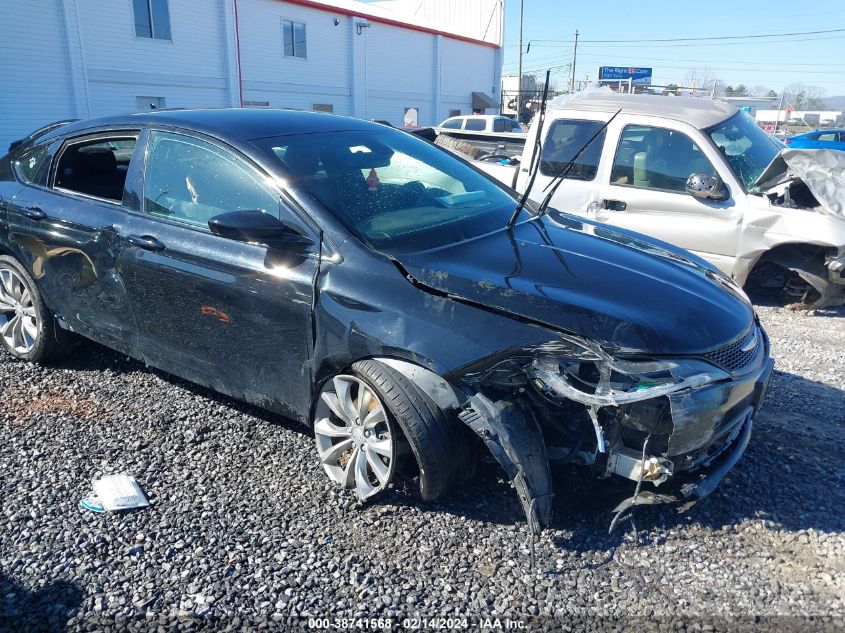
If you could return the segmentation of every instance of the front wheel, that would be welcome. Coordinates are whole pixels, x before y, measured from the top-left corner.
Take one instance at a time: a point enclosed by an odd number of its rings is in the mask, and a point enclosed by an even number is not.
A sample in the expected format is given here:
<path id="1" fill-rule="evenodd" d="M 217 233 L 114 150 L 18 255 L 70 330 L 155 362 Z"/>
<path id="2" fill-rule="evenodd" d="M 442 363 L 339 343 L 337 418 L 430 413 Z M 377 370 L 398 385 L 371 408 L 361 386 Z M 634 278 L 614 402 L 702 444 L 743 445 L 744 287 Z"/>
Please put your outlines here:
<path id="1" fill-rule="evenodd" d="M 378 361 L 368 360 L 355 363 L 350 373 L 335 375 L 323 385 L 315 407 L 314 430 L 319 457 L 328 477 L 345 488 L 355 489 L 360 499 L 367 499 L 381 492 L 399 475 L 408 475 L 419 496 L 425 501 L 437 499 L 451 491 L 474 466 L 468 439 L 457 421 L 449 421 L 434 403 L 400 372 Z"/>
<path id="2" fill-rule="evenodd" d="M 53 315 L 44 303 L 32 277 L 18 261 L 8 256 L 0 256 L 0 343 L 13 357 L 34 362 L 46 362 L 54 359 L 66 352 L 69 346 L 69 335 L 58 326 Z"/>

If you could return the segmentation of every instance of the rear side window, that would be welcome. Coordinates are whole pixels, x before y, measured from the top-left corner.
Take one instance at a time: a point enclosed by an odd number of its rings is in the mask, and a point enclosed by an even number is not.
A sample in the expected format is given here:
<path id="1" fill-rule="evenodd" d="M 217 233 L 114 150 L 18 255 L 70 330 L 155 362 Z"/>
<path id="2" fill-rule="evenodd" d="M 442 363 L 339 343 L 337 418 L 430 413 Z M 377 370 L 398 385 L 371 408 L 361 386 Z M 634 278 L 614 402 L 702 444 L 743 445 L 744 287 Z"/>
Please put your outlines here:
<path id="1" fill-rule="evenodd" d="M 604 124 L 599 121 L 575 120 L 557 120 L 552 123 L 543 148 L 540 167 L 541 173 L 547 176 L 557 176 Z M 566 175 L 568 179 L 591 181 L 595 179 L 606 132 L 602 131 L 581 155 Z"/>
<path id="2" fill-rule="evenodd" d="M 42 146 L 26 153 L 22 157 L 15 161 L 15 168 L 18 175 L 22 180 L 29 184 L 38 184 L 42 185 L 46 184 L 49 161 L 47 160 L 48 156 L 48 150 L 46 146 Z"/>
<path id="3" fill-rule="evenodd" d="M 259 175 L 246 161 L 229 151 L 200 139 L 180 134 L 152 132 L 146 165 L 143 210 L 148 213 L 207 228 L 208 221 L 215 216 L 226 212 L 242 210 L 262 210 L 279 218 L 280 197 L 278 193 L 262 182 Z"/>
<path id="4" fill-rule="evenodd" d="M 466 121 L 465 130 L 474 131 L 484 131 L 486 128 L 486 123 L 485 119 L 477 118 L 468 118 Z"/>
<path id="5" fill-rule="evenodd" d="M 445 129 L 461 129 L 462 119 L 456 118 L 445 121 L 441 127 Z"/>
<path id="6" fill-rule="evenodd" d="M 71 143 L 65 146 L 60 155 L 55 174 L 54 187 L 63 190 L 116 202 L 122 201 L 128 166 L 134 149 L 136 138 L 111 137 Z"/>
<path id="7" fill-rule="evenodd" d="M 838 140 L 837 135 L 836 133 L 824 133 L 817 136 L 818 140 L 823 141 L 836 141 Z"/>
<path id="8" fill-rule="evenodd" d="M 493 131 L 499 133 L 508 131 L 509 133 L 511 127 L 508 121 L 507 130 L 506 127 L 506 119 L 495 119 Z"/>

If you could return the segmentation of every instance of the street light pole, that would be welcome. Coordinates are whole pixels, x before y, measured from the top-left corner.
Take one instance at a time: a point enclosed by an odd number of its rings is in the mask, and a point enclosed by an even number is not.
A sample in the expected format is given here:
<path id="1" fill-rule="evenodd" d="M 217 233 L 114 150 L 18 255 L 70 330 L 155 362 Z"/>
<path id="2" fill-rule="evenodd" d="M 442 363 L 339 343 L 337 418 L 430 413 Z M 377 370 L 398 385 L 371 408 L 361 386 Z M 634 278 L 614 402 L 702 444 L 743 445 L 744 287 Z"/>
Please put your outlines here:
<path id="1" fill-rule="evenodd" d="M 522 102 L 522 87 L 523 83 L 522 79 L 523 65 L 523 30 L 524 8 L 524 0 L 520 0 L 520 22 L 519 45 L 518 78 L 517 113 L 516 117 L 517 121 L 521 122 Z"/>

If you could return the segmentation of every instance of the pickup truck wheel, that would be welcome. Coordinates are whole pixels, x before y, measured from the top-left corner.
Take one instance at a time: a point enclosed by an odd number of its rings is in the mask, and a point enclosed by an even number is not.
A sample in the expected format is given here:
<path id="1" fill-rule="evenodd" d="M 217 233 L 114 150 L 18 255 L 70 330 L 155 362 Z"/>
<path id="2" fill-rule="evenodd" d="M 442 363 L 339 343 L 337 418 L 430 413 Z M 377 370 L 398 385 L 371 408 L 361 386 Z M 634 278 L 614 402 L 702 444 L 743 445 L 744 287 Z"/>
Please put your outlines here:
<path id="1" fill-rule="evenodd" d="M 338 374 L 323 385 L 314 410 L 314 433 L 321 462 L 330 479 L 349 489 L 354 489 L 362 500 L 378 494 L 402 474 L 412 473 L 410 478 L 419 497 L 426 501 L 437 499 L 451 490 L 458 481 L 459 467 L 467 465 L 465 439 L 451 428 L 442 412 L 403 374 L 377 361 L 367 360 L 354 363 L 351 374 Z"/>
<path id="2" fill-rule="evenodd" d="M 56 359 L 68 351 L 70 346 L 69 335 L 58 326 L 54 316 L 44 303 L 33 279 L 26 269 L 12 257 L 2 255 L 0 259 L 0 344 L 15 358 L 36 362 L 45 362 Z"/>
<path id="3" fill-rule="evenodd" d="M 793 271 L 789 271 L 786 276 L 786 280 L 782 292 L 782 301 L 784 305 L 793 305 L 798 304 L 810 306 L 816 302 L 821 296 L 817 290 L 810 284 Z"/>

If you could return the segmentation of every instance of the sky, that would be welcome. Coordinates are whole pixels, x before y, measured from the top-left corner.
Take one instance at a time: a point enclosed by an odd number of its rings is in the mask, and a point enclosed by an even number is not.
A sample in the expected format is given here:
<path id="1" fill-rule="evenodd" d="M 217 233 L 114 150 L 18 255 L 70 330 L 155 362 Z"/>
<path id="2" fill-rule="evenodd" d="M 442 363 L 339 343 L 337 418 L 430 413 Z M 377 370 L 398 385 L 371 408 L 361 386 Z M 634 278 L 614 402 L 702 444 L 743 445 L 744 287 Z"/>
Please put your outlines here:
<path id="1" fill-rule="evenodd" d="M 845 4 L 840 0 L 817 0 L 807 4 L 780 0 L 715 0 L 693 3 L 642 0 L 636 4 L 597 0 L 576 3 L 563 0 L 524 0 L 523 69 L 542 79 L 546 68 L 552 67 L 552 83 L 563 90 L 569 82 L 567 65 L 572 62 L 574 33 L 580 31 L 575 79 L 596 78 L 599 65 L 653 67 L 653 84 L 660 85 L 674 83 L 682 86 L 690 70 L 707 68 L 727 85 L 743 84 L 750 89 L 764 86 L 777 92 L 791 83 L 799 82 L 823 88 L 827 97 L 845 95 Z M 520 0 L 506 0 L 504 74 L 517 74 L 519 42 Z M 703 41 L 658 42 L 654 39 L 721 37 L 737 38 Z M 796 35 L 784 34 L 843 29 L 839 32 Z M 647 40 L 626 43 L 618 40 Z"/>

